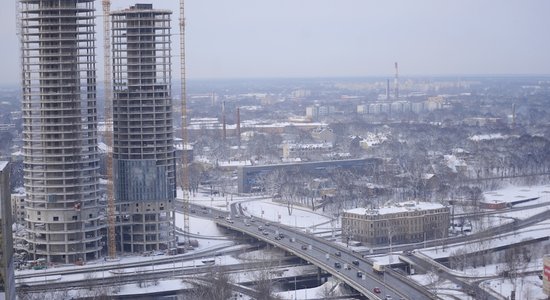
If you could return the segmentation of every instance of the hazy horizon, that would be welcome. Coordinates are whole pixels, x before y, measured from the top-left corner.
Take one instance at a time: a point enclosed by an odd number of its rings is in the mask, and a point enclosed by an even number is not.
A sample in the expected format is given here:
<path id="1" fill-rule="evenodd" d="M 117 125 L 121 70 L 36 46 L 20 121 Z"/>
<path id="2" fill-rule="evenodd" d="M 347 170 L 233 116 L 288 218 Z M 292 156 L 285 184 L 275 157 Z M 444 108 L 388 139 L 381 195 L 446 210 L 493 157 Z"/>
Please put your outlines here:
<path id="1" fill-rule="evenodd" d="M 519 1 L 505 0 L 476 1 L 472 0 L 443 2 L 435 0 L 377 2 L 358 0 L 331 1 L 327 0 L 284 0 L 264 2 L 249 0 L 224 1 L 220 0 L 186 0 L 186 51 L 187 77 L 192 80 L 271 78 L 344 78 L 371 77 L 392 78 L 394 73 L 394 62 L 398 62 L 400 77 L 530 76 L 542 76 L 550 74 L 550 40 L 544 37 L 550 25 L 547 13 L 550 9 L 550 1 L 538 0 Z M 0 36 L 6 45 L 0 49 L 3 59 L 3 70 L 0 74 L 0 85 L 20 84 L 19 57 L 19 42 L 15 33 L 15 1 L 9 1 L 0 13 Z M 178 1 L 154 2 L 154 8 L 173 10 L 173 79 L 179 79 Z M 101 1 L 96 1 L 97 29 L 97 81 L 103 81 Z M 112 2 L 112 10 L 128 7 L 136 1 L 121 0 Z M 154 1 L 137 1 L 147 3 Z"/>

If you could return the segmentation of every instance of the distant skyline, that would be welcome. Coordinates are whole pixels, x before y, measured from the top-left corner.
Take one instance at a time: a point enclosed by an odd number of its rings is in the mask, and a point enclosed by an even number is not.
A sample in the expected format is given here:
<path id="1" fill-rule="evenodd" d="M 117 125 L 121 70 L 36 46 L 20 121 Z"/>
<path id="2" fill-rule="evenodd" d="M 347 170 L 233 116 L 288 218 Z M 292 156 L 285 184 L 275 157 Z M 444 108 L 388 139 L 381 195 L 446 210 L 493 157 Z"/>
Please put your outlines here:
<path id="1" fill-rule="evenodd" d="M 429 0 L 410 1 L 328 0 L 286 0 L 268 1 L 246 0 L 186 0 L 186 50 L 187 76 L 191 79 L 213 78 L 381 76 L 392 77 L 394 73 L 394 62 L 399 62 L 400 76 L 417 75 L 535 74 L 550 74 L 550 41 L 548 37 L 550 25 L 550 1 L 542 0 L 513 1 L 509 0 L 471 0 L 451 1 Z M 18 84 L 20 80 L 19 42 L 16 35 L 15 6 L 16 0 L 9 0 L 0 11 L 0 30 L 2 66 L 0 73 L 0 84 Z M 136 3 L 153 3 L 155 8 L 173 10 L 173 34 L 178 35 L 179 1 L 144 1 L 112 0 L 112 10 L 120 9 Z M 97 1 L 98 81 L 103 79 L 102 18 L 101 1 Z M 173 78 L 179 78 L 179 39 L 173 36 Z"/>

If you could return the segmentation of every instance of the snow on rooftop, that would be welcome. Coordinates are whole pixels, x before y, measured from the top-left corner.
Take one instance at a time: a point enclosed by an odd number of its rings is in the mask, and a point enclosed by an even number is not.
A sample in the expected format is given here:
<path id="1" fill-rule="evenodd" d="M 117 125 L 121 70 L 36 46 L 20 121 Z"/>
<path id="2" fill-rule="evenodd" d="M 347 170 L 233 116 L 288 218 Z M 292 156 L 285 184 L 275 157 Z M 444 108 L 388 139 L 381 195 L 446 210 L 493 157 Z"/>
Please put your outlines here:
<path id="1" fill-rule="evenodd" d="M 347 210 L 344 212 L 355 214 L 375 215 L 376 214 L 382 215 L 398 213 L 414 211 L 421 211 L 426 210 L 439 209 L 445 206 L 439 203 L 421 202 L 409 201 L 400 203 L 390 206 L 383 207 L 376 209 L 358 208 Z"/>
<path id="2" fill-rule="evenodd" d="M 470 140 L 475 141 L 489 140 L 498 139 L 505 139 L 511 137 L 507 135 L 503 135 L 500 133 L 496 133 L 494 134 L 490 134 L 474 135 L 469 138 Z"/>
<path id="3" fill-rule="evenodd" d="M 447 166 L 455 173 L 457 172 L 457 167 L 466 166 L 466 164 L 464 161 L 464 160 L 458 158 L 454 155 L 444 155 L 444 159 Z"/>

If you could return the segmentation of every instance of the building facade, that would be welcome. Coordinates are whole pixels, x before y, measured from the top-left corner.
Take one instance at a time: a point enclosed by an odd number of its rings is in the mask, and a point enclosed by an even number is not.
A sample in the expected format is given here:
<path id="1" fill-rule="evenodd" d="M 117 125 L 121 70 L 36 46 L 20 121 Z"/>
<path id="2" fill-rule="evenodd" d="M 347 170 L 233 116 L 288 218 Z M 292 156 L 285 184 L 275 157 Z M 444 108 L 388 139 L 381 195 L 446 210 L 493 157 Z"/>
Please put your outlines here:
<path id="1" fill-rule="evenodd" d="M 12 220 L 16 223 L 23 226 L 25 225 L 25 216 L 26 218 L 25 209 L 25 194 L 23 193 L 16 193 L 11 195 L 11 202 Z"/>
<path id="2" fill-rule="evenodd" d="M 95 50 L 95 9 L 93 0 L 18 0 L 22 64 L 22 89 L 24 152 L 24 184 L 26 192 L 25 207 L 26 237 L 26 247 L 31 259 L 44 258 L 51 263 L 74 263 L 99 258 L 102 249 L 100 229 L 104 228 L 101 214 L 99 182 L 99 162 L 97 144 L 97 124 Z"/>
<path id="3" fill-rule="evenodd" d="M 0 299 L 16 299 L 16 290 L 14 273 L 13 252 L 12 223 L 10 203 L 10 166 L 8 162 L 4 161 L 0 161 Z"/>
<path id="4" fill-rule="evenodd" d="M 450 222 L 450 211 L 449 207 L 436 203 L 418 202 L 410 201 L 392 206 L 375 209 L 358 208 L 344 211 L 342 218 L 342 235 L 344 239 L 348 238 L 359 241 L 368 245 L 381 245 L 398 244 L 411 243 L 448 237 L 448 230 Z"/>
<path id="5" fill-rule="evenodd" d="M 117 244 L 120 250 L 127 252 L 141 252 L 171 248 L 175 246 L 174 215 L 175 183 L 175 159 L 171 89 L 171 62 L 170 11 L 153 9 L 152 4 L 137 4 L 129 8 L 111 13 L 112 31 L 113 77 L 113 167 L 117 221 Z"/>

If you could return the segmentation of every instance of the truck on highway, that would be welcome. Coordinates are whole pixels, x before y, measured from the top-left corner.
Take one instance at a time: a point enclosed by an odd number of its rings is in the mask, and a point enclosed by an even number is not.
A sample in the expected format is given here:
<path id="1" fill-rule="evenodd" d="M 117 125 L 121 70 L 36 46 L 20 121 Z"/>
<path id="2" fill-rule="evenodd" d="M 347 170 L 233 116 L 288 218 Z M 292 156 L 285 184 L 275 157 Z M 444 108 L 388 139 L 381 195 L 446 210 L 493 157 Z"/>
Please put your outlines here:
<path id="1" fill-rule="evenodd" d="M 377 262 L 373 262 L 373 270 L 374 272 L 379 274 L 383 274 L 385 270 L 385 266 Z"/>

